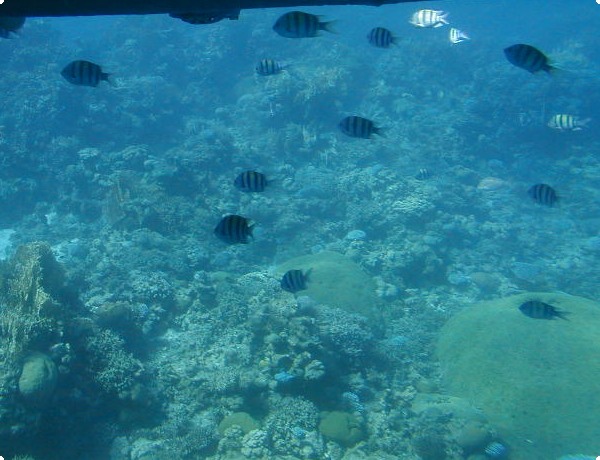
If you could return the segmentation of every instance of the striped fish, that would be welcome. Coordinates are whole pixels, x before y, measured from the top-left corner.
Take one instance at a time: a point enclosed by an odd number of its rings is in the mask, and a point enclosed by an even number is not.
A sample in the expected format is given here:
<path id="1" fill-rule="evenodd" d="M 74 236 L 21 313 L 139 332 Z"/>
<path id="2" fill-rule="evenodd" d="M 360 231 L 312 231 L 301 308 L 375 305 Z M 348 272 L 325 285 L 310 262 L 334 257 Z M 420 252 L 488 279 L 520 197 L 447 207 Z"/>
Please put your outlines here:
<path id="1" fill-rule="evenodd" d="M 549 121 L 547 125 L 551 128 L 563 131 L 569 130 L 574 131 L 580 130 L 588 124 L 592 120 L 589 118 L 583 119 L 583 120 L 576 116 L 564 114 L 555 114 Z"/>
<path id="2" fill-rule="evenodd" d="M 258 75 L 265 76 L 274 75 L 280 73 L 283 69 L 282 65 L 278 62 L 272 59 L 263 59 L 258 62 L 255 68 Z"/>
<path id="3" fill-rule="evenodd" d="M 555 190 L 550 186 L 544 183 L 540 183 L 534 185 L 530 187 L 527 193 L 536 203 L 551 207 L 558 201 L 558 197 Z"/>
<path id="4" fill-rule="evenodd" d="M 430 179 L 432 176 L 431 171 L 426 168 L 420 168 L 415 176 L 416 179 L 424 181 Z"/>
<path id="5" fill-rule="evenodd" d="M 412 16 L 409 22 L 416 27 L 425 28 L 437 28 L 449 23 L 447 20 L 448 13 L 440 10 L 423 9 L 415 12 Z"/>
<path id="6" fill-rule="evenodd" d="M 380 48 L 389 48 L 393 44 L 397 43 L 397 38 L 393 36 L 392 32 L 385 28 L 380 27 L 376 27 L 371 30 L 367 36 L 369 43 L 374 46 Z"/>
<path id="7" fill-rule="evenodd" d="M 533 46 L 525 44 L 516 44 L 504 49 L 505 56 L 510 63 L 531 73 L 535 73 L 541 70 L 548 73 L 549 73 L 556 68 L 549 64 L 549 60 L 546 55 Z"/>
<path id="8" fill-rule="evenodd" d="M 17 34 L 24 24 L 26 19 L 23 17 L 0 16 L 0 38 L 4 38 L 8 39 Z"/>
<path id="9" fill-rule="evenodd" d="M 451 28 L 449 34 L 449 39 L 451 43 L 456 44 L 468 40 L 470 40 L 470 37 L 464 32 L 456 28 Z"/>
<path id="10" fill-rule="evenodd" d="M 234 182 L 235 187 L 239 190 L 245 192 L 263 192 L 267 184 L 266 176 L 264 174 L 254 171 L 244 171 L 237 176 Z"/>
<path id="11" fill-rule="evenodd" d="M 249 239 L 253 237 L 252 233 L 255 224 L 245 217 L 237 215 L 229 215 L 222 218 L 215 228 L 214 233 L 217 237 L 226 243 L 231 244 L 245 244 L 249 243 Z"/>
<path id="12" fill-rule="evenodd" d="M 100 81 L 106 81 L 110 83 L 109 74 L 103 72 L 100 66 L 91 62 L 83 60 L 77 60 L 70 63 L 61 71 L 61 75 L 70 83 L 75 85 L 84 86 L 96 87 Z"/>
<path id="13" fill-rule="evenodd" d="M 357 116 L 348 116 L 341 120 L 338 126 L 343 133 L 351 137 L 362 138 L 366 139 L 371 138 L 371 134 L 376 134 L 381 135 L 381 129 L 375 126 L 371 120 Z"/>
<path id="14" fill-rule="evenodd" d="M 335 34 L 332 28 L 333 21 L 323 22 L 319 21 L 319 16 L 299 11 L 295 11 L 286 13 L 279 17 L 273 27 L 273 30 L 281 36 L 288 38 L 299 38 L 316 37 L 320 34 L 321 29 Z"/>
<path id="15" fill-rule="evenodd" d="M 280 284 L 282 289 L 289 292 L 294 293 L 307 289 L 307 283 L 308 279 L 311 269 L 307 270 L 304 274 L 301 270 L 293 269 L 286 272 L 283 276 Z"/>
<path id="16" fill-rule="evenodd" d="M 533 300 L 523 303 L 518 309 L 525 315 L 531 318 L 536 319 L 541 319 L 552 320 L 556 318 L 559 318 L 567 320 L 566 316 L 569 312 L 564 312 L 557 309 L 553 306 L 544 302 L 537 300 Z"/>

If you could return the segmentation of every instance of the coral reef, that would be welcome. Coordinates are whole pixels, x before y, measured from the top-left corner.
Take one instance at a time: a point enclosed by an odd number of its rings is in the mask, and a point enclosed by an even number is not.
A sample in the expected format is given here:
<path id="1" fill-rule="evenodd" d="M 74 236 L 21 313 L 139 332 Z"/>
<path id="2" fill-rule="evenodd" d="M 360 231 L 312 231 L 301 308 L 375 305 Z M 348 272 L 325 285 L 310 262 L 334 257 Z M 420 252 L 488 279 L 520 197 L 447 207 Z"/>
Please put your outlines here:
<path id="1" fill-rule="evenodd" d="M 548 458 L 558 457 L 565 451 L 592 451 L 597 444 L 596 429 L 593 420 L 600 407 L 600 400 L 594 390 L 600 377 L 600 368 L 586 357 L 598 355 L 598 343 L 594 338 L 600 325 L 600 314 L 596 302 L 579 297 L 556 293 L 537 293 L 533 292 L 486 302 L 469 307 L 452 318 L 442 331 L 438 345 L 438 353 L 449 388 L 454 394 L 466 398 L 484 410 L 487 416 L 510 447 L 510 458 L 525 459 L 540 456 Z M 538 299 L 569 312 L 569 319 L 560 321 L 536 320 L 524 315 L 518 308 L 522 303 L 532 299 Z M 578 376 L 576 386 L 572 385 L 573 376 Z"/>
<path id="2" fill-rule="evenodd" d="M 445 30 L 416 31 L 384 9 L 369 11 L 360 22 L 336 7 L 330 19 L 340 19 L 340 32 L 308 40 L 281 40 L 271 32 L 278 11 L 244 11 L 244 21 L 192 26 L 165 16 L 110 18 L 73 29 L 50 20 L 28 20 L 21 37 L 0 41 L 4 70 L 0 85 L 0 204 L 0 445 L 6 458 L 27 454 L 38 458 L 135 460 L 155 458 L 225 460 L 247 458 L 482 460 L 506 448 L 506 458 L 558 458 L 560 441 L 572 452 L 594 453 L 590 432 L 579 428 L 593 410 L 597 391 L 588 391 L 584 412 L 578 398 L 593 371 L 580 366 L 595 318 L 579 298 L 552 294 L 551 298 L 574 312 L 566 322 L 528 324 L 529 342 L 517 353 L 506 353 L 528 319 L 497 301 L 477 310 L 486 320 L 470 322 L 466 305 L 528 291 L 567 292 L 598 299 L 599 215 L 592 204 L 600 200 L 598 142 L 593 129 L 561 134 L 545 128 L 550 113 L 568 113 L 597 120 L 596 90 L 587 77 L 597 74 L 596 25 L 583 6 L 532 10 L 523 2 L 513 5 L 510 13 L 556 30 L 557 18 L 573 18 L 569 35 L 551 34 L 550 54 L 578 68 L 566 78 L 537 79 L 502 62 L 496 44 L 506 39 L 508 16 L 470 4 L 469 14 L 496 18 L 503 27 L 489 27 L 476 47 L 449 46 Z M 112 74 L 116 87 L 76 88 L 59 79 L 60 67 L 79 55 L 90 55 Z M 256 221 L 255 240 L 242 247 L 226 246 L 211 233 L 218 219 L 235 212 Z M 385 135 L 372 139 L 351 139 L 338 132 L 337 123 L 348 114 L 371 118 Z M 504 384 L 502 407 L 483 401 L 485 416 L 460 399 L 442 394 L 441 377 L 458 381 L 449 391 L 483 385 L 464 398 L 489 397 Z M 389 51 L 369 47 L 361 27 L 372 22 L 386 23 L 403 38 Z M 242 194 L 231 184 L 237 173 L 259 169 L 269 180 L 264 193 Z M 543 181 L 557 187 L 560 206 L 542 209 L 526 197 L 529 185 Z M 295 295 L 282 291 L 279 276 L 288 269 L 312 270 L 307 290 Z M 534 434 L 536 407 L 543 402 L 562 415 L 562 432 L 549 420 L 550 436 Z M 477 325 L 475 332 L 442 333 L 458 360 L 438 364 L 434 352 L 441 327 L 456 314 L 444 331 Z M 286 71 L 266 78 L 255 75 L 255 62 L 266 57 L 285 62 Z M 351 432 L 335 433 L 322 415 L 342 422 Z M 516 421 L 530 420 L 514 429 L 503 414 L 512 411 Z M 569 410 L 579 407 L 583 416 L 571 423 Z M 560 382 L 552 388 L 538 377 L 552 368 L 547 382 Z M 530 40 L 548 41 L 533 28 Z M 507 347 L 491 346 L 495 337 Z"/>

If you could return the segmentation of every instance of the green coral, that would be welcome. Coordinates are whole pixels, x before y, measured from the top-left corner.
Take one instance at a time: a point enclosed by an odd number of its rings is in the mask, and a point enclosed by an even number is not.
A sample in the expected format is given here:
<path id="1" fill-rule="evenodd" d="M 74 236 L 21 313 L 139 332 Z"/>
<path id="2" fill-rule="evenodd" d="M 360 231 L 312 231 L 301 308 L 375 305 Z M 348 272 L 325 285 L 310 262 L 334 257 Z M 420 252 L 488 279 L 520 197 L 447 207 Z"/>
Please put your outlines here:
<path id="1" fill-rule="evenodd" d="M 143 364 L 130 353 L 125 350 L 125 342 L 120 336 L 109 330 L 105 330 L 100 333 L 86 339 L 86 350 L 88 354 L 88 367 L 95 380 L 106 393 L 116 394 L 122 399 L 131 398 L 135 383 L 143 372 Z"/>
<path id="2" fill-rule="evenodd" d="M 319 425 L 319 431 L 327 438 L 338 443 L 343 446 L 350 448 L 365 438 L 365 434 L 357 417 L 351 413 L 339 411 L 323 412 L 321 421 Z"/>
<path id="3" fill-rule="evenodd" d="M 600 330 L 600 305 L 584 298 L 556 293 L 528 293 L 478 304 L 461 311 L 445 325 L 439 340 L 437 351 L 450 391 L 454 394 L 463 397 L 484 410 L 492 424 L 511 447 L 511 459 L 557 458 L 565 452 L 592 452 L 598 449 L 598 415 L 600 411 L 600 393 L 597 386 L 600 381 L 600 342 L 597 335 Z M 523 314 L 519 309 L 520 304 L 533 299 L 540 300 L 568 313 L 568 320 L 558 319 L 551 320 L 533 319 Z"/>
<path id="4" fill-rule="evenodd" d="M 13 258 L 1 266 L 0 291 L 3 303 L 0 318 L 0 329 L 6 339 L 0 362 L 9 363 L 17 361 L 33 342 L 48 342 L 63 332 L 64 322 L 68 313 L 60 301 L 64 287 L 64 271 L 53 255 L 49 245 L 41 242 L 35 242 L 19 247 Z"/>
<path id="5" fill-rule="evenodd" d="M 278 272 L 281 276 L 290 269 L 300 269 L 305 272 L 311 269 L 306 290 L 300 294 L 308 296 L 321 303 L 338 307 L 349 312 L 356 313 L 372 319 L 376 316 L 379 299 L 376 294 L 376 286 L 372 278 L 350 259 L 339 253 L 328 251 L 324 251 L 316 254 L 298 257 L 290 260 L 278 267 Z"/>

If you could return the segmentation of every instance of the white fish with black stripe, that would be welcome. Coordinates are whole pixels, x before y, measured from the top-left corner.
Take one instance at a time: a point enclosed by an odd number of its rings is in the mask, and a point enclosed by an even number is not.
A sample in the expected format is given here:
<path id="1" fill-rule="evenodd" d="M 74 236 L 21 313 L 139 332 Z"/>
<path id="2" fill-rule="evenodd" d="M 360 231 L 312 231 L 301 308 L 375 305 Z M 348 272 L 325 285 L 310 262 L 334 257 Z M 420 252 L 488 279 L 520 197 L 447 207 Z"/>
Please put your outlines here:
<path id="1" fill-rule="evenodd" d="M 262 76 L 266 76 L 275 75 L 281 73 L 285 69 L 284 65 L 277 61 L 272 59 L 261 59 L 257 64 L 255 68 L 257 74 Z"/>
<path id="2" fill-rule="evenodd" d="M 591 120 L 590 118 L 582 119 L 576 116 L 567 114 L 556 114 L 551 118 L 547 124 L 548 127 L 561 131 L 575 131 L 582 130 Z"/>
<path id="3" fill-rule="evenodd" d="M 372 120 L 358 116 L 348 116 L 341 120 L 338 126 L 342 133 L 350 137 L 368 139 L 372 138 L 372 134 L 383 135 L 382 129 L 376 126 Z"/>
<path id="4" fill-rule="evenodd" d="M 409 22 L 416 27 L 425 28 L 437 28 L 442 26 L 448 24 L 447 17 L 449 13 L 441 10 L 422 9 L 415 12 L 412 16 Z"/>
<path id="5" fill-rule="evenodd" d="M 449 39 L 452 44 L 457 44 L 467 40 L 470 40 L 470 37 L 464 32 L 456 28 L 451 28 L 449 34 Z"/>
<path id="6" fill-rule="evenodd" d="M 115 86 L 109 78 L 110 74 L 103 72 L 101 66 L 89 61 L 83 60 L 75 60 L 66 65 L 61 72 L 61 75 L 70 83 L 74 85 L 96 87 L 102 81 L 106 81 L 113 86 Z"/>
<path id="7" fill-rule="evenodd" d="M 282 277 L 280 284 L 281 288 L 286 291 L 291 293 L 295 293 L 307 289 L 307 283 L 309 280 L 309 276 L 312 269 L 308 269 L 305 273 L 301 270 L 297 269 L 291 269 L 286 272 Z"/>
<path id="8" fill-rule="evenodd" d="M 398 39 L 393 35 L 391 31 L 385 28 L 381 27 L 376 27 L 371 30 L 367 36 L 369 43 L 373 46 L 380 48 L 389 48 L 392 44 L 396 44 Z"/>

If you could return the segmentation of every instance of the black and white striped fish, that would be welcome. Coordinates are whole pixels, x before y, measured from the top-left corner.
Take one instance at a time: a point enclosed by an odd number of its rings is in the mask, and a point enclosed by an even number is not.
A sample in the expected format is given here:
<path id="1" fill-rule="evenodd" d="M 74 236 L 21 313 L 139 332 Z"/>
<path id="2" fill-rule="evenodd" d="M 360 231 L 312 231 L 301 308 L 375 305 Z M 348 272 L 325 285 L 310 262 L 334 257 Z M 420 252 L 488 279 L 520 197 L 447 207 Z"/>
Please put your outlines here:
<path id="1" fill-rule="evenodd" d="M 450 28 L 449 37 L 450 42 L 454 44 L 457 44 L 467 40 L 470 40 L 470 37 L 464 32 L 458 29 L 453 27 L 454 28 Z"/>
<path id="2" fill-rule="evenodd" d="M 559 310 L 555 307 L 551 305 L 541 301 L 537 300 L 531 300 L 520 305 L 519 310 L 525 315 L 531 318 L 535 319 L 539 319 L 552 320 L 556 318 L 559 318 L 567 320 L 566 316 L 569 312 L 564 312 Z"/>
<path id="3" fill-rule="evenodd" d="M 315 37 L 320 35 L 320 31 L 323 30 L 333 33 L 335 33 L 332 27 L 334 21 L 324 22 L 319 21 L 319 16 L 299 11 L 295 11 L 286 13 L 279 17 L 273 27 L 273 30 L 281 36 L 288 38 L 300 38 Z"/>
<path id="4" fill-rule="evenodd" d="M 429 179 L 433 176 L 430 170 L 426 168 L 420 168 L 416 174 L 415 173 L 415 178 L 419 180 L 424 181 Z"/>
<path id="5" fill-rule="evenodd" d="M 257 74 L 262 76 L 266 76 L 278 74 L 283 70 L 283 66 L 278 62 L 272 59 L 261 59 L 257 64 L 255 68 Z"/>
<path id="6" fill-rule="evenodd" d="M 505 56 L 510 63 L 531 73 L 536 73 L 540 70 L 549 73 L 556 68 L 550 65 L 548 57 L 538 49 L 530 45 L 524 44 L 516 44 L 504 49 Z"/>
<path id="7" fill-rule="evenodd" d="M 268 183 L 265 175 L 261 173 L 254 171 L 244 171 L 237 176 L 234 182 L 235 187 L 239 190 L 245 192 L 263 192 Z"/>
<path id="8" fill-rule="evenodd" d="M 590 118 L 582 119 L 576 116 L 565 114 L 556 114 L 548 122 L 547 126 L 551 128 L 563 131 L 571 130 L 572 131 L 582 130 L 591 120 Z"/>
<path id="9" fill-rule="evenodd" d="M 397 43 L 397 38 L 393 35 L 391 31 L 385 28 L 381 27 L 376 27 L 371 30 L 367 36 L 369 43 L 374 46 L 380 48 L 389 48 L 393 44 Z"/>
<path id="10" fill-rule="evenodd" d="M 253 237 L 252 233 L 255 224 L 246 218 L 238 215 L 228 215 L 223 217 L 214 229 L 214 234 L 220 239 L 226 243 L 231 244 L 245 244 L 249 243 L 249 239 Z"/>
<path id="11" fill-rule="evenodd" d="M 25 22 L 25 17 L 0 16 L 0 38 L 5 38 L 7 39 L 17 35 L 19 30 L 21 29 Z"/>
<path id="12" fill-rule="evenodd" d="M 282 289 L 289 292 L 294 293 L 307 289 L 307 283 L 308 279 L 311 269 L 304 272 L 298 269 L 293 269 L 286 272 L 283 276 L 280 284 Z"/>
<path id="13" fill-rule="evenodd" d="M 416 27 L 425 28 L 437 28 L 442 26 L 446 24 L 449 24 L 447 20 L 448 13 L 440 10 L 423 9 L 415 12 L 412 16 L 409 22 Z"/>
<path id="14" fill-rule="evenodd" d="M 338 126 L 343 133 L 351 137 L 368 139 L 374 134 L 382 135 L 381 129 L 375 126 L 372 120 L 357 116 L 348 116 L 341 120 Z"/>
<path id="15" fill-rule="evenodd" d="M 536 203 L 547 206 L 551 207 L 558 202 L 558 197 L 555 190 L 549 185 L 543 183 L 539 183 L 534 185 L 530 187 L 527 193 Z"/>
<path id="16" fill-rule="evenodd" d="M 106 81 L 112 84 L 109 78 L 110 74 L 102 72 L 101 66 L 91 62 L 83 60 L 77 60 L 70 63 L 61 71 L 61 75 L 70 83 L 75 85 L 84 86 L 96 87 L 100 81 Z"/>

